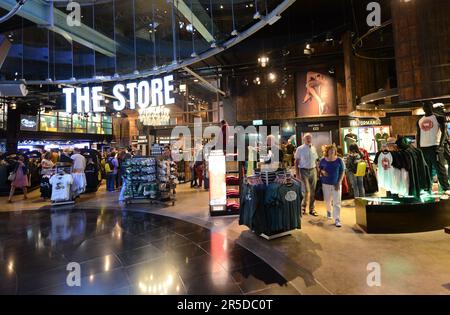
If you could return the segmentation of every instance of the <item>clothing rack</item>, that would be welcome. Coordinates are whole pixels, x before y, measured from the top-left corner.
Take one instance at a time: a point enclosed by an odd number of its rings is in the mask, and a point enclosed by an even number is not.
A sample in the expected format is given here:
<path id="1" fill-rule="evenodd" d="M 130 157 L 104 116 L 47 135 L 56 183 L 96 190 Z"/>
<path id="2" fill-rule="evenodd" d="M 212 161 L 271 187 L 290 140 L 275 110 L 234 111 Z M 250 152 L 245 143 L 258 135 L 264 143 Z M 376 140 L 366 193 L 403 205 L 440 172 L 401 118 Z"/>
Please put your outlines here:
<path id="1" fill-rule="evenodd" d="M 50 177 L 57 176 L 60 174 L 72 174 L 72 164 L 70 163 L 58 162 L 56 165 L 54 174 Z M 74 197 L 72 193 L 72 189 L 71 188 L 69 189 L 70 193 L 70 199 L 66 201 L 55 201 L 57 202 L 52 201 L 51 204 L 52 207 L 57 206 L 68 205 L 75 204 L 75 202 Z"/>
<path id="2" fill-rule="evenodd" d="M 275 171 L 263 170 L 256 170 L 255 174 L 244 177 L 242 182 L 244 186 L 241 197 L 242 212 L 240 217 L 239 224 L 248 226 L 252 232 L 267 240 L 271 240 L 291 235 L 296 229 L 300 228 L 300 212 L 292 209 L 299 209 L 302 197 L 300 185 L 292 176 L 289 172 L 284 169 L 279 169 Z M 293 221 L 284 219 L 277 221 L 277 215 L 274 216 L 273 202 L 276 202 L 279 211 L 287 210 L 290 216 L 294 213 L 298 214 L 297 219 L 291 216 L 287 217 L 298 221 Z M 256 207 L 253 212 L 247 208 L 249 204 L 247 200 L 258 200 L 255 205 L 249 207 Z M 281 186 L 269 185 L 273 183 Z M 265 202 L 269 197 L 271 201 Z M 250 199 L 246 198 L 249 193 Z M 290 204 L 294 202 L 297 204 Z"/>

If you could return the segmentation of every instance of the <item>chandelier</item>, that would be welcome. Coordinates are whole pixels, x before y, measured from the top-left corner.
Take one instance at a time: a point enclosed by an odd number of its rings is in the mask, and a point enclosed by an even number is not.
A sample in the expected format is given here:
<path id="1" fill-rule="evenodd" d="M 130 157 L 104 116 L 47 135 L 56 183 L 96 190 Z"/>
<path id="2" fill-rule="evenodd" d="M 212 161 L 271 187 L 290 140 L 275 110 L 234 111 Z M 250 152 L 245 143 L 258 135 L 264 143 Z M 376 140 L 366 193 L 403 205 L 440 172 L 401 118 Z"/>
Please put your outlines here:
<path id="1" fill-rule="evenodd" d="M 150 106 L 139 110 L 139 119 L 143 125 L 149 126 L 153 126 L 168 125 L 170 120 L 170 110 L 164 106 Z"/>

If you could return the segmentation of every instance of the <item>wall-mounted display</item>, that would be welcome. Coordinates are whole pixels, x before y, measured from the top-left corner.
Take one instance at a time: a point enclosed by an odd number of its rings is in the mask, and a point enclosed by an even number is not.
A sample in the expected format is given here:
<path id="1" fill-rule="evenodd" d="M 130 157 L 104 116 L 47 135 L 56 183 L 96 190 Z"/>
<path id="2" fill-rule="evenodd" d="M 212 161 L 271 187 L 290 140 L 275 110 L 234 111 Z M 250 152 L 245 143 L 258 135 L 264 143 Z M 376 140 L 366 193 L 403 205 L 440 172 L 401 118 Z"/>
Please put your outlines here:
<path id="1" fill-rule="evenodd" d="M 331 116 L 337 116 L 337 107 L 336 86 L 335 79 L 323 73 L 326 72 L 309 72 L 305 73 L 296 73 L 296 84 L 297 94 L 296 99 L 297 117 L 308 117 Z"/>

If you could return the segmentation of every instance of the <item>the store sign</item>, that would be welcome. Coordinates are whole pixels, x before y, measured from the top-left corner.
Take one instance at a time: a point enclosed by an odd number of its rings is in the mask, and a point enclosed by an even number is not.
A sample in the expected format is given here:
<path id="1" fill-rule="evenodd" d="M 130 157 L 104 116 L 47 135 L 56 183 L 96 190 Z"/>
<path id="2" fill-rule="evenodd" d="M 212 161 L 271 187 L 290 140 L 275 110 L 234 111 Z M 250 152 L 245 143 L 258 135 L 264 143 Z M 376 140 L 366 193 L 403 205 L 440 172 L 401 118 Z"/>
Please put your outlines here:
<path id="1" fill-rule="evenodd" d="M 37 131 L 37 117 L 35 116 L 21 115 L 20 126 L 20 130 L 31 131 Z"/>
<path id="2" fill-rule="evenodd" d="M 148 107 L 156 107 L 175 103 L 175 99 L 172 94 L 174 90 L 173 75 L 169 75 L 162 78 L 155 78 L 151 80 L 144 80 L 136 82 L 131 82 L 126 84 L 120 83 L 116 84 L 112 90 L 113 95 L 116 99 L 112 103 L 114 111 L 122 111 L 127 107 L 132 110 L 139 109 L 144 109 Z M 63 93 L 65 94 L 66 112 L 72 113 L 75 105 L 75 113 L 88 113 L 92 112 L 97 113 L 106 112 L 106 105 L 102 86 L 95 86 L 93 87 L 63 88 Z"/>

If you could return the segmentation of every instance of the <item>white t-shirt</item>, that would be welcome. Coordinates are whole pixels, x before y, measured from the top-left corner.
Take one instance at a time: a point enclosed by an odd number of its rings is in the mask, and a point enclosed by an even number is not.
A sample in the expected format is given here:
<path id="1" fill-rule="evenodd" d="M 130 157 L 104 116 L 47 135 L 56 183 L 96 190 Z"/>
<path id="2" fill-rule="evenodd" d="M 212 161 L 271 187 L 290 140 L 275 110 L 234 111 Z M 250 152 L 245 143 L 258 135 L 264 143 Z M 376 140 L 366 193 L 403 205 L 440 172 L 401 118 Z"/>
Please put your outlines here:
<path id="1" fill-rule="evenodd" d="M 73 165 L 73 169 L 81 170 L 85 170 L 86 166 L 86 158 L 82 155 L 77 153 L 72 155 L 71 158 L 74 162 Z"/>
<path id="2" fill-rule="evenodd" d="M 426 116 L 422 117 L 419 121 L 420 135 L 420 147 L 430 147 L 439 145 L 442 134 L 439 123 L 435 115 L 430 116 Z"/>
<path id="3" fill-rule="evenodd" d="M 56 202 L 61 201 L 69 201 L 70 199 L 70 192 L 71 186 L 73 182 L 73 178 L 72 175 L 68 174 L 63 174 L 65 175 L 55 175 L 50 178 L 50 183 L 52 186 L 52 193 L 51 200 Z"/>
<path id="4" fill-rule="evenodd" d="M 295 155 L 295 159 L 299 159 L 300 160 L 299 164 L 299 168 L 302 169 L 312 169 L 316 167 L 316 162 L 318 159 L 318 155 L 316 149 L 313 145 L 310 146 L 306 144 L 304 144 L 297 148 Z"/>
<path id="5" fill-rule="evenodd" d="M 378 183 L 380 187 L 385 189 L 388 191 L 393 191 L 395 172 L 393 165 L 392 167 L 393 158 L 391 153 L 381 153 L 378 158 L 378 165 L 377 171 L 378 179 Z"/>

